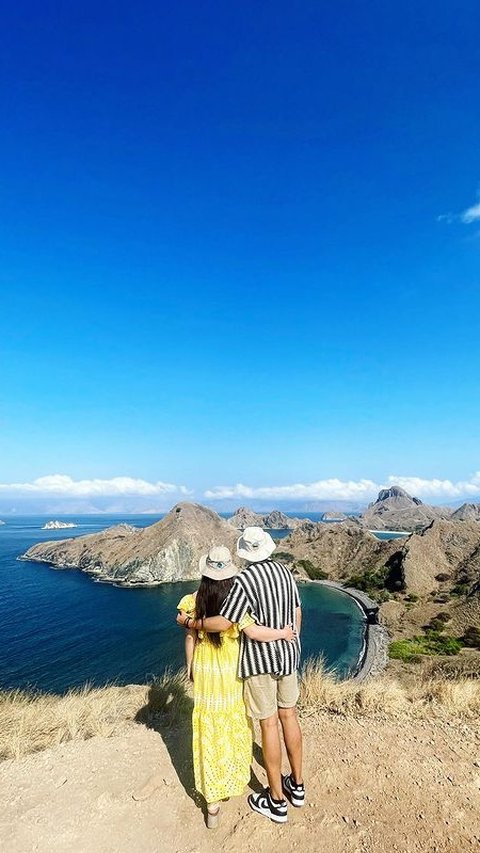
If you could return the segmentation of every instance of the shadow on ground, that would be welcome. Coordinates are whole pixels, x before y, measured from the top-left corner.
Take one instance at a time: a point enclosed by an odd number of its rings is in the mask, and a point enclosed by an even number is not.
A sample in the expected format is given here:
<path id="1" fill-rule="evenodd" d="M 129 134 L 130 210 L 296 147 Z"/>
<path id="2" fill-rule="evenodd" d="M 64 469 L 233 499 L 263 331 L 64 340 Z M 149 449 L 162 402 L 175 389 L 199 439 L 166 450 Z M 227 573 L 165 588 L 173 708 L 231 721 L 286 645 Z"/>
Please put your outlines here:
<path id="1" fill-rule="evenodd" d="M 168 674 L 150 684 L 147 699 L 147 704 L 138 711 L 135 717 L 135 722 L 155 731 L 160 735 L 168 751 L 174 769 L 186 793 L 202 811 L 206 811 L 203 797 L 195 790 L 192 756 L 192 721 L 193 699 L 190 693 L 191 687 L 182 675 Z M 262 791 L 262 786 L 252 768 L 249 786 L 253 791 Z M 261 749 L 256 742 L 253 746 L 255 760 L 263 767 L 263 761 Z"/>
<path id="2" fill-rule="evenodd" d="M 188 688 L 185 680 L 175 675 L 168 675 L 150 684 L 147 699 L 147 704 L 138 711 L 135 717 L 135 722 L 142 724 L 158 733 L 161 737 L 169 753 L 172 764 L 186 793 L 200 807 L 202 803 L 202 799 L 194 787 L 194 781 L 191 746 L 192 740 L 192 722 L 193 700 L 188 693 Z"/>

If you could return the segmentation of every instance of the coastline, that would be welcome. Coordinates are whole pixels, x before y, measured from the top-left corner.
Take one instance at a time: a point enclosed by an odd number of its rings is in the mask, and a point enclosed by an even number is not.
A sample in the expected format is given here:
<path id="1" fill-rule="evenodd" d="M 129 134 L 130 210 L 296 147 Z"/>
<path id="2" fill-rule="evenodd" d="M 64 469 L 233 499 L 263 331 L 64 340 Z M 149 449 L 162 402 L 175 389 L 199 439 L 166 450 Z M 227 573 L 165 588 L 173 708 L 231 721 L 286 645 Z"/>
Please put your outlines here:
<path id="1" fill-rule="evenodd" d="M 378 676 L 385 670 L 388 660 L 388 653 L 389 635 L 387 629 L 378 620 L 379 604 L 362 591 L 351 587 L 345 587 L 339 582 L 327 580 L 313 580 L 308 582 L 315 583 L 333 588 L 350 596 L 361 610 L 365 618 L 365 629 L 364 640 L 357 664 L 349 680 L 363 681 L 370 677 Z"/>

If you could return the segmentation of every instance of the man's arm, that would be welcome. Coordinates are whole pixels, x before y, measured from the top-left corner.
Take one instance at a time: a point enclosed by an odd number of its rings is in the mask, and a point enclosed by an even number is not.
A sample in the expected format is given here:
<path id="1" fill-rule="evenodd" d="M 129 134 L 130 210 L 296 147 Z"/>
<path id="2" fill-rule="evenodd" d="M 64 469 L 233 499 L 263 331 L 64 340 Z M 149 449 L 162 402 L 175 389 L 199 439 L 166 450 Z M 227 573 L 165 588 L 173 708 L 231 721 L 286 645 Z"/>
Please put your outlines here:
<path id="1" fill-rule="evenodd" d="M 295 640 L 296 634 L 292 627 L 288 626 L 282 629 L 277 629 L 255 624 L 249 626 L 244 628 L 243 631 L 249 638 L 259 642 L 270 642 L 282 639 L 289 641 Z"/>

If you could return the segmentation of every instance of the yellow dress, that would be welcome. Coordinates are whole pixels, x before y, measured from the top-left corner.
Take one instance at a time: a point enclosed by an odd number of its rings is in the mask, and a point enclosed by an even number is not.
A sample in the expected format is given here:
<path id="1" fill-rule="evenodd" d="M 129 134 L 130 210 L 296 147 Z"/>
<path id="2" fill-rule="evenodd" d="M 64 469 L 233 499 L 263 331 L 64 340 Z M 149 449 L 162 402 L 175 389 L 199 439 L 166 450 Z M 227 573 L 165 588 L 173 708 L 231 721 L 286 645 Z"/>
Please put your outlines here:
<path id="1" fill-rule="evenodd" d="M 243 681 L 237 676 L 240 630 L 255 622 L 248 614 L 240 625 L 234 625 L 225 632 L 221 632 L 222 644 L 218 647 L 214 645 L 199 631 L 193 658 L 194 707 L 192 720 L 193 738 L 193 756 L 195 787 L 204 796 L 207 803 L 214 803 L 226 798 L 241 795 L 249 781 L 252 756 L 253 734 L 251 720 L 247 715 L 243 697 Z M 185 595 L 177 606 L 191 616 L 195 616 L 195 599 L 193 595 Z"/>

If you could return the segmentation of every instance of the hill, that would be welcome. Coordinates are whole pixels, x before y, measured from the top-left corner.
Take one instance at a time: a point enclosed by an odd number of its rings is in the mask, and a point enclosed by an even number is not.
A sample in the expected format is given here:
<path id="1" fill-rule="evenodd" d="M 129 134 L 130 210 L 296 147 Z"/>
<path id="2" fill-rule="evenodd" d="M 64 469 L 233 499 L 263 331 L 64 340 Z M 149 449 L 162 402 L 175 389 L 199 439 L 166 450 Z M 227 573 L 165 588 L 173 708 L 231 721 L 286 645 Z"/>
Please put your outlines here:
<path id="1" fill-rule="evenodd" d="M 425 504 L 418 498 L 410 496 L 405 490 L 398 486 L 393 486 L 379 492 L 377 499 L 371 503 L 361 517 L 363 524 L 370 529 L 379 530 L 400 530 L 411 531 L 426 525 L 439 518 L 447 518 L 452 514 L 450 509 L 442 507 L 436 507 Z"/>
<path id="2" fill-rule="evenodd" d="M 129 586 L 150 585 L 175 581 L 199 578 L 198 559 L 211 545 L 221 543 L 233 549 L 236 538 L 234 528 L 213 511 L 198 504 L 184 502 L 177 505 L 161 521 L 142 529 L 123 524 L 112 527 L 98 533 L 63 540 L 40 543 L 30 548 L 21 558 L 50 564 L 58 568 L 78 568 L 101 580 Z"/>

